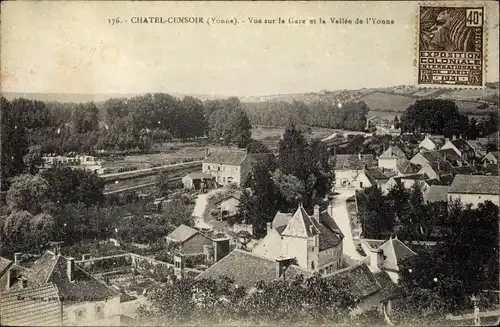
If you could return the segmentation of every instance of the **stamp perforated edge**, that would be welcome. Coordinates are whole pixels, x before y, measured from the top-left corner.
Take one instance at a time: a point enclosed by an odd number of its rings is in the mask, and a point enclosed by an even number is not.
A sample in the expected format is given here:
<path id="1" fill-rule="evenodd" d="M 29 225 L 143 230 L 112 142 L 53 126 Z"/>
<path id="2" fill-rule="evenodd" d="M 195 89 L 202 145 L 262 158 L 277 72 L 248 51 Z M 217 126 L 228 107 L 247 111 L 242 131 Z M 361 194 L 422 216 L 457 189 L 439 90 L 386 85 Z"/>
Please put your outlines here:
<path id="1" fill-rule="evenodd" d="M 454 89 L 458 90 L 465 89 L 485 89 L 488 58 L 488 33 L 489 29 L 488 24 L 488 12 L 486 2 L 471 1 L 471 2 L 444 2 L 418 2 L 417 5 L 415 19 L 415 34 L 414 53 L 415 55 L 413 63 L 414 77 L 414 82 L 413 86 L 426 89 Z M 420 7 L 455 7 L 459 8 L 464 7 L 474 7 L 483 8 L 483 46 L 482 86 L 460 85 L 429 84 L 419 84 L 419 58 L 420 24 Z"/>

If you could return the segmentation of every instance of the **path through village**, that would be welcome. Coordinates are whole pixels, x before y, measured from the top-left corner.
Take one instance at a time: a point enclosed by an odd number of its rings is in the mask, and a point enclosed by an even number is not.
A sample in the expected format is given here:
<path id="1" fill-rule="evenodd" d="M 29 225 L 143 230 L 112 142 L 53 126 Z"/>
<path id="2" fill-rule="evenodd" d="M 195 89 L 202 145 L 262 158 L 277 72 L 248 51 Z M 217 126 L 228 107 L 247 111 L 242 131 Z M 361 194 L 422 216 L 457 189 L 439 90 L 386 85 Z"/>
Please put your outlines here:
<path id="1" fill-rule="evenodd" d="M 356 251 L 356 247 L 353 240 L 353 236 L 348 213 L 346 202 L 347 198 L 354 196 L 355 192 L 355 189 L 339 189 L 335 192 L 339 194 L 337 194 L 332 201 L 334 219 L 337 224 L 344 235 L 343 246 L 343 252 L 345 261 L 349 266 L 364 258 Z"/>

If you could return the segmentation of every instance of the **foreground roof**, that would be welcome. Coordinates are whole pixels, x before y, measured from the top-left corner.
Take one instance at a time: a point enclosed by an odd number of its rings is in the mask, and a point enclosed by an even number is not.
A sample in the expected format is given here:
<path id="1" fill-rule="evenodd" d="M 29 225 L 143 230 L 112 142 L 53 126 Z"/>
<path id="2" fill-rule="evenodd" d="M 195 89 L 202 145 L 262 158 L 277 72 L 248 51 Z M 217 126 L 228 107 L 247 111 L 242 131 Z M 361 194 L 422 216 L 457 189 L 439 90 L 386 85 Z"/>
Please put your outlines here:
<path id="1" fill-rule="evenodd" d="M 349 285 L 350 285 L 350 289 L 344 290 L 360 298 L 364 298 L 380 290 L 381 288 L 376 279 L 374 275 L 366 264 L 362 263 L 359 263 L 353 266 L 339 270 L 329 277 L 326 278 L 331 279 L 347 280 Z"/>
<path id="2" fill-rule="evenodd" d="M 195 278 L 197 279 L 218 278 L 224 276 L 231 278 L 236 285 L 250 288 L 260 281 L 269 282 L 277 279 L 276 270 L 276 261 L 256 254 L 238 249 L 236 249 Z M 305 277 L 311 277 L 312 273 L 294 266 L 290 266 L 285 273 L 285 279 L 293 279 L 297 275 L 301 274 Z"/>
<path id="3" fill-rule="evenodd" d="M 500 178 L 497 176 L 475 175 L 456 175 L 449 189 L 449 193 L 477 194 L 500 194 Z"/>
<path id="4" fill-rule="evenodd" d="M 50 283 L 45 285 L 14 290 L 7 292 L 3 292 L 0 297 L 0 309 L 1 313 L 0 322 L 2 325 L 19 326 L 60 326 L 64 324 L 67 315 L 61 315 L 61 303 L 59 299 L 59 293 L 57 288 L 54 284 Z"/>
<path id="5" fill-rule="evenodd" d="M 59 254 L 57 255 L 47 250 L 34 264 L 28 271 L 26 275 L 29 287 L 34 286 L 43 286 L 49 283 L 53 283 L 58 289 L 59 295 L 65 302 L 82 301 L 82 299 L 87 299 L 104 300 L 119 295 L 119 293 L 108 287 L 90 275 L 75 264 L 74 269 L 74 280 L 70 282 L 67 275 L 67 258 Z"/>
<path id="6" fill-rule="evenodd" d="M 186 225 L 183 224 L 179 226 L 166 237 L 169 238 L 181 243 L 186 241 L 190 238 L 198 233 L 199 232 L 195 229 Z"/>
<path id="7" fill-rule="evenodd" d="M 228 165 L 237 166 L 241 164 L 247 156 L 247 152 L 242 150 L 216 150 L 209 153 L 207 157 L 204 159 L 204 163 L 211 163 L 224 165 Z"/>

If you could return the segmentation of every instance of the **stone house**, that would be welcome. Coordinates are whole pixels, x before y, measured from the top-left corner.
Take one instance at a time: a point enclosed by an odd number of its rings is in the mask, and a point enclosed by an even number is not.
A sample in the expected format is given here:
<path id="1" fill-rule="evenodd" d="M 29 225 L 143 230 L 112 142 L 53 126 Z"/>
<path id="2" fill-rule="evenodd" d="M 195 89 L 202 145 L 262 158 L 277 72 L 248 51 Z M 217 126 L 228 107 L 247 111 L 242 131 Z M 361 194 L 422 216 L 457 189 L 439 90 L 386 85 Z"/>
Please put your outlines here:
<path id="1" fill-rule="evenodd" d="M 452 149 L 466 162 L 471 163 L 475 158 L 475 152 L 474 150 L 465 139 L 459 138 L 460 139 L 448 140 L 446 142 L 441 149 Z"/>
<path id="2" fill-rule="evenodd" d="M 434 135 L 426 134 L 424 138 L 419 144 L 419 148 L 421 148 L 432 151 L 437 150 L 439 150 L 445 143 L 445 137 L 441 135 Z"/>
<path id="3" fill-rule="evenodd" d="M 83 325 L 104 326 L 120 326 L 120 293 L 100 282 L 75 264 L 75 258 L 67 258 L 58 253 L 47 251 L 29 268 L 25 268 L 22 272 L 12 270 L 8 271 L 5 288 L 7 293 L 20 291 L 24 289 L 33 291 L 25 291 L 32 294 L 44 288 L 49 292 L 53 284 L 57 292 L 57 299 L 61 303 L 60 307 L 64 320 L 64 325 L 79 326 Z"/>
<path id="4" fill-rule="evenodd" d="M 397 146 L 391 146 L 386 150 L 382 153 L 378 159 L 378 167 L 382 169 L 387 169 L 397 171 L 402 162 L 407 161 L 406 154 Z"/>
<path id="5" fill-rule="evenodd" d="M 372 154 L 340 154 L 335 156 L 335 164 L 334 168 L 335 174 L 335 188 L 363 188 L 367 186 L 363 184 L 368 182 L 364 176 L 360 176 L 364 169 L 373 167 L 374 163 L 374 158 Z"/>
<path id="6" fill-rule="evenodd" d="M 495 151 L 493 152 L 489 152 L 483 159 L 484 162 L 491 164 L 498 164 L 500 151 Z"/>
<path id="7" fill-rule="evenodd" d="M 332 217 L 333 213 L 330 205 L 326 211 L 320 211 L 319 206 L 314 207 L 314 212 L 312 216 L 309 216 L 301 204 L 294 214 L 286 214 L 278 212 L 272 223 L 268 223 L 268 231 L 266 236 L 253 248 L 252 252 L 256 254 L 276 260 L 280 258 L 293 258 L 297 261 L 297 265 L 302 268 L 314 272 L 318 272 L 324 276 L 330 275 L 335 271 L 341 268 L 342 264 L 342 241 L 344 237 L 338 226 Z"/>
<path id="8" fill-rule="evenodd" d="M 202 164 L 202 172 L 214 176 L 217 184 L 224 185 L 235 184 L 239 186 L 243 185 L 249 176 L 255 164 L 263 160 L 273 157 L 273 154 L 262 153 L 256 154 L 249 154 L 246 149 L 240 149 L 220 148 L 208 152 Z"/>
<path id="9" fill-rule="evenodd" d="M 482 203 L 486 201 L 490 201 L 499 206 L 500 190 L 500 180 L 499 176 L 473 175 L 456 175 L 448 191 L 448 201 L 449 203 L 453 201 L 458 200 L 465 204 L 470 204 L 474 207 L 477 207 L 479 203 Z"/>

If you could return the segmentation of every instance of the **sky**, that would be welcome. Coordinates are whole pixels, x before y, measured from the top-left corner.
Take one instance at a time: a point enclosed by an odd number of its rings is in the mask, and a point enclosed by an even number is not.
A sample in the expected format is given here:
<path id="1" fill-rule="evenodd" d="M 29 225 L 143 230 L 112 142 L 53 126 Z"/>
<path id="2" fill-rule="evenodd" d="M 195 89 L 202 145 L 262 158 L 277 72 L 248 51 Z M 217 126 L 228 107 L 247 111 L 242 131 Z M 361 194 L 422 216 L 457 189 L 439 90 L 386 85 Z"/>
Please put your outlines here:
<path id="1" fill-rule="evenodd" d="M 353 89 L 416 84 L 416 70 L 414 63 L 416 59 L 418 2 L 319 2 L 309 3 L 273 2 L 217 3 L 159 2 L 10 2 L 2 2 L 1 41 L 1 92 L 71 93 L 85 94 L 100 93 L 125 93 L 168 92 L 172 93 L 245 96 L 310 92 L 325 90 Z M 487 58 L 486 82 L 499 81 L 498 24 L 498 2 L 486 2 Z M 131 18 L 137 16 L 192 16 L 204 18 L 205 24 L 131 24 Z M 289 24 L 287 19 L 317 19 L 321 17 L 327 21 L 332 17 L 350 19 L 354 24 Z M 393 25 L 354 25 L 355 18 L 369 18 L 395 20 Z M 206 25 L 207 17 L 236 18 L 240 22 L 236 25 Z M 248 17 L 264 19 L 284 19 L 286 24 L 250 24 Z M 128 22 L 112 26 L 108 20 L 117 17 Z"/>

